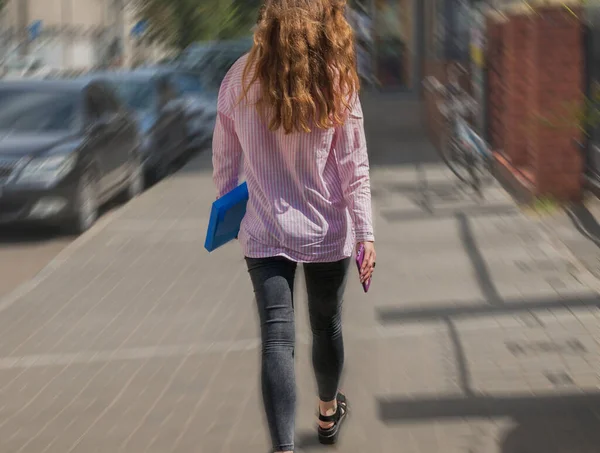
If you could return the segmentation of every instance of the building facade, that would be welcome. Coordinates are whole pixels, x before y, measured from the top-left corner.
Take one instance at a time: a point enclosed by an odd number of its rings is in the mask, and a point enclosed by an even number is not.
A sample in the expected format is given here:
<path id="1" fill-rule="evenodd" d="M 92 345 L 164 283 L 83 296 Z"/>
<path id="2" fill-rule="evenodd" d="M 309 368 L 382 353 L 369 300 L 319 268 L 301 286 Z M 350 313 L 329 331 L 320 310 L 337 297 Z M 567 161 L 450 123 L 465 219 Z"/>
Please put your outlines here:
<path id="1" fill-rule="evenodd" d="M 423 55 L 421 40 L 423 35 L 421 23 L 423 18 L 422 9 L 422 0 L 356 0 L 349 2 L 354 16 L 359 18 L 355 20 L 355 29 L 360 48 L 368 51 L 369 64 L 362 63 L 362 67 L 368 67 L 371 72 L 370 79 L 374 81 L 376 85 L 383 89 L 404 90 L 411 90 L 416 87 L 420 72 L 420 66 Z"/>
<path id="2" fill-rule="evenodd" d="M 419 92 L 423 75 L 427 72 L 426 68 L 433 62 L 461 61 L 470 65 L 474 15 L 478 9 L 485 5 L 492 6 L 509 2 L 511 0 L 353 0 L 349 2 L 355 13 L 367 17 L 361 22 L 369 24 L 368 43 L 372 74 L 380 88 Z M 366 35 L 361 30 L 360 35 Z"/>
<path id="3" fill-rule="evenodd" d="M 174 51 L 165 46 L 155 43 L 148 42 L 144 37 L 144 33 L 139 34 L 134 32 L 140 24 L 140 18 L 135 3 L 130 1 L 125 5 L 122 17 L 123 22 L 122 37 L 122 41 L 123 45 L 122 50 L 122 64 L 126 67 L 132 67 L 148 63 L 157 62 L 164 58 L 174 56 Z"/>
<path id="4" fill-rule="evenodd" d="M 8 0 L 2 14 L 1 23 L 2 49 L 5 57 L 15 54 L 25 55 L 37 57 L 48 66 L 59 69 L 85 69 L 94 67 L 122 52 L 124 29 L 124 0 Z"/>

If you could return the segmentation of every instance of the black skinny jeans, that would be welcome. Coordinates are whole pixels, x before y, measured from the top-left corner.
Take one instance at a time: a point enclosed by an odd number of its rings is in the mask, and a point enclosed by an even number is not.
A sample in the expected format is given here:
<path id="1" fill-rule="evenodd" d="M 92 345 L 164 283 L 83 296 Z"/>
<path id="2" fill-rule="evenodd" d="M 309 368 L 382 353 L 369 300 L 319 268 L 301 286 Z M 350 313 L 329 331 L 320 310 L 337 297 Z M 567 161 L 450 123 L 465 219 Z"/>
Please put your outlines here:
<path id="1" fill-rule="evenodd" d="M 282 257 L 267 258 L 246 258 L 250 276 L 254 287 L 261 325 L 262 347 L 262 368 L 261 375 L 263 399 L 274 451 L 294 451 L 294 440 L 296 393 L 294 366 L 295 332 L 293 291 L 297 264 Z M 312 358 L 320 400 L 328 402 L 336 399 L 343 366 L 344 354 L 341 320 L 341 310 L 350 258 L 338 262 L 304 264 L 311 327 L 313 335 Z"/>

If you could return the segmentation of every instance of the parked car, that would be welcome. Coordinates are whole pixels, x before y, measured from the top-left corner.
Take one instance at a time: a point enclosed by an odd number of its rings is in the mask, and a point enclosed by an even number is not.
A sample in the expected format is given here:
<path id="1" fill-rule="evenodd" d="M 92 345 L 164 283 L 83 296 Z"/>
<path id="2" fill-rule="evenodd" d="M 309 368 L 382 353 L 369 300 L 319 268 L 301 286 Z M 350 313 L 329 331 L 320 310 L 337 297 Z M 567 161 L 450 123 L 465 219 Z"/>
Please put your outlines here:
<path id="1" fill-rule="evenodd" d="M 237 40 L 233 40 L 193 45 L 183 52 L 181 56 L 176 62 L 180 71 L 188 71 L 198 75 L 201 81 L 205 100 L 209 102 L 212 114 L 210 126 L 212 131 L 216 117 L 216 113 L 217 97 L 220 86 L 226 74 L 236 61 L 250 50 L 252 46 L 252 39 L 241 39 Z"/>
<path id="2" fill-rule="evenodd" d="M 204 83 L 201 75 L 193 71 L 189 71 L 172 67 L 165 66 L 153 68 L 156 72 L 170 81 L 177 91 L 178 95 L 183 99 L 188 139 L 188 147 L 192 149 L 196 149 L 205 145 L 212 137 L 216 120 L 217 112 L 217 100 L 218 92 L 207 88 Z"/>
<path id="3" fill-rule="evenodd" d="M 101 81 L 36 81 L 0 82 L 0 224 L 37 222 L 66 226 L 71 232 L 82 233 L 93 225 L 103 204 L 120 195 L 130 200 L 143 190 L 144 184 L 139 151 L 139 135 L 135 121 L 123 107 L 109 85 Z"/>
<path id="4" fill-rule="evenodd" d="M 181 68 L 185 68 L 189 70 L 204 70 L 211 67 L 215 63 L 220 66 L 223 62 L 223 66 L 219 67 L 217 72 L 227 71 L 228 67 L 240 57 L 251 50 L 253 43 L 253 38 L 241 38 L 243 39 L 228 40 L 198 43 L 194 43 L 184 50 L 180 56 L 176 61 Z"/>
<path id="5" fill-rule="evenodd" d="M 185 102 L 171 79 L 159 71 L 152 69 L 144 69 L 135 71 L 112 72 L 98 73 L 91 76 L 105 80 L 112 85 L 119 96 L 136 117 L 142 137 L 141 148 L 142 159 L 145 173 L 155 180 L 159 180 L 168 174 L 175 163 L 182 158 L 188 149 L 188 139 L 186 117 Z"/>
<path id="6" fill-rule="evenodd" d="M 198 43 L 193 43 L 184 50 L 174 61 L 178 65 L 183 68 L 192 69 L 201 61 L 204 56 L 211 52 L 211 50 L 219 43 L 215 42 L 196 42 Z"/>

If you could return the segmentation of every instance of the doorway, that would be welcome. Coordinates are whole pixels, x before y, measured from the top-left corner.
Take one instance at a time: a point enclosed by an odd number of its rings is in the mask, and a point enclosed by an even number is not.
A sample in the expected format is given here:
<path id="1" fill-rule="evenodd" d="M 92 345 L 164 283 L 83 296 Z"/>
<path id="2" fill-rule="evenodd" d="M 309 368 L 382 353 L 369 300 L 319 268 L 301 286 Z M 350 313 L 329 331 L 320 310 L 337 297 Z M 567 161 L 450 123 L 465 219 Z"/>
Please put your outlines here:
<path id="1" fill-rule="evenodd" d="M 418 16 L 414 0 L 373 0 L 373 8 L 374 54 L 376 76 L 382 89 L 392 89 L 409 90 L 415 87 L 416 71 L 418 64 L 416 60 L 416 33 L 418 21 Z"/>

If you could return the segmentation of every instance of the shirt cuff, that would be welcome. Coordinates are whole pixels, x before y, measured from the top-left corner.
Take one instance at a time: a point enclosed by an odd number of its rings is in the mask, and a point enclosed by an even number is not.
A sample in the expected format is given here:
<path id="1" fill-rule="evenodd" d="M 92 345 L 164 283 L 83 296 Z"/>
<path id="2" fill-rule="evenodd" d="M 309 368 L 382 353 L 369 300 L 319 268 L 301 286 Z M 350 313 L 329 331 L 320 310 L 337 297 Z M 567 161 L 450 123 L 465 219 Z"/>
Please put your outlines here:
<path id="1" fill-rule="evenodd" d="M 355 238 L 356 242 L 374 242 L 375 240 L 374 234 L 371 232 L 357 232 L 359 231 L 355 232 Z"/>

